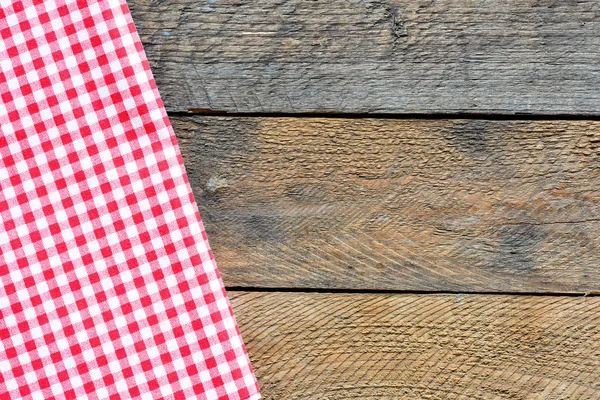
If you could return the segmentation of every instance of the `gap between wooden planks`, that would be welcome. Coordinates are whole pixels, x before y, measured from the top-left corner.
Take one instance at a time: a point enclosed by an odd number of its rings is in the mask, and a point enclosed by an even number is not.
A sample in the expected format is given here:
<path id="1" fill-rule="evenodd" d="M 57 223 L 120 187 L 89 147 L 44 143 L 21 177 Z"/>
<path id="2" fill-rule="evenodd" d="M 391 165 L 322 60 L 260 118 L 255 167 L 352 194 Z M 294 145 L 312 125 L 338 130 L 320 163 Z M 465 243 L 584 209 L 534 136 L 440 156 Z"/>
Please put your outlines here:
<path id="1" fill-rule="evenodd" d="M 600 297 L 499 296 L 495 295 L 426 295 L 229 292 L 230 298 L 265 399 L 487 399 L 569 399 L 592 400 L 600 397 Z"/>
<path id="2" fill-rule="evenodd" d="M 462 292 L 587 293 L 600 291 L 600 163 L 600 121 L 520 121 L 500 120 L 211 117 L 171 116 L 188 172 L 221 271 L 228 286 L 298 288 Z"/>

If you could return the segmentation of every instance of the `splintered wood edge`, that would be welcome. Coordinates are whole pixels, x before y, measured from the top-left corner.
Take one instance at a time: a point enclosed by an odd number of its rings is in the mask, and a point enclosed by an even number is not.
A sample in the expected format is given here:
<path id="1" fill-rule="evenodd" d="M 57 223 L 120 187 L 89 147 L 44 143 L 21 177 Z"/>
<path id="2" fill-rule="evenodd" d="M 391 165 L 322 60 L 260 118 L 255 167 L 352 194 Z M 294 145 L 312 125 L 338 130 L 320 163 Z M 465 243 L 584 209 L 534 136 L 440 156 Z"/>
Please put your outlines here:
<path id="1" fill-rule="evenodd" d="M 600 298 L 474 295 L 419 295 L 229 292 L 230 299 L 265 399 L 408 399 L 423 398 L 446 399 L 600 399 Z"/>

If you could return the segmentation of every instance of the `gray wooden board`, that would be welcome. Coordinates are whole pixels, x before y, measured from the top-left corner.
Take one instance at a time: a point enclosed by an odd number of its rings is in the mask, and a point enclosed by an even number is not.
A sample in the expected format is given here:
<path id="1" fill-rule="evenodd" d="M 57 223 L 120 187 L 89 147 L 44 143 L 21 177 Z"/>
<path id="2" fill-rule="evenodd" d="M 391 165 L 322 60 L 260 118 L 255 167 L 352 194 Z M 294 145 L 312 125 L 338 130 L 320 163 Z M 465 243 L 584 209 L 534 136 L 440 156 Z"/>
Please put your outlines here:
<path id="1" fill-rule="evenodd" d="M 409 0 L 328 0 L 310 1 L 288 0 L 128 0 L 130 7 L 167 108 L 172 111 L 203 109 L 233 112 L 257 112 L 416 113 L 583 114 L 598 115 L 600 111 L 600 3 L 596 1 L 532 0 Z"/>
<path id="2" fill-rule="evenodd" d="M 188 172 L 221 271 L 227 286 L 268 287 L 506 292 L 600 292 L 600 121 L 510 121 L 411 119 L 277 118 L 176 116 L 172 118 Z"/>

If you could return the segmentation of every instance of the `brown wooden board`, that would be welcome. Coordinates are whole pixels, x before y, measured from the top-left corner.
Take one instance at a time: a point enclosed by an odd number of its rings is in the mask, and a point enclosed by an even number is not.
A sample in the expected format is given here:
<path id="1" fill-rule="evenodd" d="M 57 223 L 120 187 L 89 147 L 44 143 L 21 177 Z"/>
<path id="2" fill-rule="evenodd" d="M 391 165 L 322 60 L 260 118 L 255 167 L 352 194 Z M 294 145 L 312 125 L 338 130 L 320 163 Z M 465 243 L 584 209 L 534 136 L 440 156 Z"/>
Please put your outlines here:
<path id="1" fill-rule="evenodd" d="M 174 116 L 173 120 L 188 172 L 221 271 L 228 286 L 309 288 L 376 289 L 469 292 L 599 292 L 600 286 L 600 121 L 532 121 L 278 118 L 185 117 Z"/>
<path id="2" fill-rule="evenodd" d="M 514 399 L 523 400 L 573 399 L 590 400 L 600 398 L 600 298 L 470 295 L 400 295 L 293 293 L 258 293 L 230 292 L 234 310 L 265 399 L 441 399 Z"/>
<path id="3" fill-rule="evenodd" d="M 537 0 L 438 0 L 322 0 L 316 1 L 272 0 L 128 0 L 129 4 L 168 110 L 204 109 L 237 112 L 435 113 L 487 113 L 516 114 L 520 113 L 598 115 L 600 111 L 600 66 L 598 62 L 600 43 L 600 3 L 593 1 Z"/>

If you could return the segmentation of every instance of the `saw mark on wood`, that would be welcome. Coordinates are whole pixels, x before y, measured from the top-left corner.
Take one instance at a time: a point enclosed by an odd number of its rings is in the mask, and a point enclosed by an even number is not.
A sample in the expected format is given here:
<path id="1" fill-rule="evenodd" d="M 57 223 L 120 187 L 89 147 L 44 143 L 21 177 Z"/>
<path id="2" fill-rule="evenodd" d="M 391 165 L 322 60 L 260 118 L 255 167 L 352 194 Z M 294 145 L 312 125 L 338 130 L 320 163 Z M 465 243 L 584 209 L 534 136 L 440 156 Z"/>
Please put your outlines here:
<path id="1" fill-rule="evenodd" d="M 600 319 L 596 311 L 600 305 L 600 297 L 495 296 L 491 295 L 428 295 L 230 292 L 230 297 L 265 399 L 413 399 L 420 398 L 443 399 L 593 399 L 600 397 Z"/>

